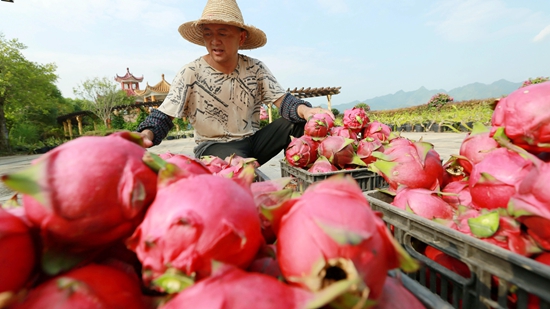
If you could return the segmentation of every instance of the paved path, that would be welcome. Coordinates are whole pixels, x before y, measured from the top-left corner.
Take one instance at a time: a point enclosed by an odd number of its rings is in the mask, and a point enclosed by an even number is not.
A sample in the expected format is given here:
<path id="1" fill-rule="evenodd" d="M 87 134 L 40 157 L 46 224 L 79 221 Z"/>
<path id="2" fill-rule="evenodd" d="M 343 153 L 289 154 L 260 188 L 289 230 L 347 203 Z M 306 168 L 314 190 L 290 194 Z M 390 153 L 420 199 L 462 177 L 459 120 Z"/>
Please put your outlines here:
<path id="1" fill-rule="evenodd" d="M 406 137 L 412 140 L 421 140 L 434 144 L 435 149 L 440 155 L 443 160 L 447 160 L 452 154 L 458 154 L 460 146 L 467 133 L 441 133 L 419 132 L 417 133 L 402 133 L 402 136 Z M 185 139 L 167 140 L 163 141 L 160 145 L 149 148 L 152 153 L 159 154 L 168 152 L 189 155 L 193 155 L 193 148 L 195 145 L 194 139 L 190 138 Z M 20 156 L 14 156 L 0 157 L 0 175 L 11 173 L 29 165 L 32 161 L 41 155 L 22 155 Z M 280 162 L 284 157 L 282 150 L 280 153 L 261 167 L 260 170 L 270 179 L 281 177 Z M 9 199 L 14 193 L 7 188 L 0 182 L 0 204 Z"/>

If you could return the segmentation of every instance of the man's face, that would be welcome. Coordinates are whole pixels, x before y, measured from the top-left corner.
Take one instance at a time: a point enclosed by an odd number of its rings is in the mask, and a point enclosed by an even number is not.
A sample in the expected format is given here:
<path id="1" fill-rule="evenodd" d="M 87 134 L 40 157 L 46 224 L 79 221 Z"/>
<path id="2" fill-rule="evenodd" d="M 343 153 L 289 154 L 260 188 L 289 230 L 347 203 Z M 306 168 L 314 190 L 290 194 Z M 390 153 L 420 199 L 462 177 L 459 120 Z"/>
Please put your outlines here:
<path id="1" fill-rule="evenodd" d="M 246 38 L 246 31 L 244 31 L 240 28 L 234 26 L 219 24 L 203 24 L 202 27 L 203 37 L 208 53 L 215 62 L 222 64 L 236 58 L 239 48 L 244 42 Z"/>

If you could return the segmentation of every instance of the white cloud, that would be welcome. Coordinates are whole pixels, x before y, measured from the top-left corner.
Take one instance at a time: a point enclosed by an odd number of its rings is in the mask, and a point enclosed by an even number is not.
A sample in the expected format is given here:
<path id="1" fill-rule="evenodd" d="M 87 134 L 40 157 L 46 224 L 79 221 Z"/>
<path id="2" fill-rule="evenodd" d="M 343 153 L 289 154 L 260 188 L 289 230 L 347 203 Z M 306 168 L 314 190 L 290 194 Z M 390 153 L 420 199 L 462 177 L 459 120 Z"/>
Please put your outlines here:
<path id="1" fill-rule="evenodd" d="M 550 36 L 550 25 L 548 25 L 542 30 L 534 37 L 533 42 L 539 42 Z"/>
<path id="2" fill-rule="evenodd" d="M 427 24 L 435 28 L 435 32 L 450 41 L 459 42 L 474 42 L 476 41 L 498 39 L 516 33 L 520 32 L 531 26 L 532 21 L 538 14 L 533 12 L 528 9 L 519 7 L 509 7 L 501 0 L 486 0 L 482 1 L 474 0 L 446 0 L 440 2 L 430 11 L 429 16 L 431 19 Z"/>

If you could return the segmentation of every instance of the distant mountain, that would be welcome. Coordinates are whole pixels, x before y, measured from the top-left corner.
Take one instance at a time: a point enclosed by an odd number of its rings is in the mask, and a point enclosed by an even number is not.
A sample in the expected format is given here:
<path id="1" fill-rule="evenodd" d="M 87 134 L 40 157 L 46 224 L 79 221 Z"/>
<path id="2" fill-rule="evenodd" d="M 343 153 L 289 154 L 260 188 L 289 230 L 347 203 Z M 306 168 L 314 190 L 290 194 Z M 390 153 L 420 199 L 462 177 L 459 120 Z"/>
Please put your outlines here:
<path id="1" fill-rule="evenodd" d="M 520 87 L 523 83 L 515 83 L 502 79 L 488 85 L 481 83 L 473 83 L 446 91 L 444 89 L 428 90 L 425 86 L 413 91 L 406 92 L 402 90 L 395 93 L 363 100 L 356 100 L 352 102 L 335 105 L 331 106 L 341 111 L 352 108 L 359 103 L 367 103 L 371 108 L 371 110 L 383 110 L 407 107 L 425 104 L 435 93 L 447 93 L 457 101 L 462 101 L 475 99 L 498 98 L 509 94 Z M 321 105 L 326 108 L 328 105 Z"/>

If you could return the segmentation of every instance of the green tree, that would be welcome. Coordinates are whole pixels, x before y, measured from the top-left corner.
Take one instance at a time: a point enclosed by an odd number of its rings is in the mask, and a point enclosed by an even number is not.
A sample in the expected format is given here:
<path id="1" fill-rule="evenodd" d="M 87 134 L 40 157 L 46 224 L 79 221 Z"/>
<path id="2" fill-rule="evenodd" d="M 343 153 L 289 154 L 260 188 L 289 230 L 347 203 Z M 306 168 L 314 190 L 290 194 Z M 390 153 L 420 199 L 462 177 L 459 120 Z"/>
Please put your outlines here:
<path id="1" fill-rule="evenodd" d="M 354 106 L 357 108 L 361 108 L 365 110 L 365 112 L 371 111 L 370 110 L 370 106 L 368 104 L 364 103 L 359 103 Z"/>
<path id="2" fill-rule="evenodd" d="M 331 109 L 331 110 L 333 114 L 335 117 L 339 115 L 340 113 L 340 111 L 338 109 L 334 108 Z"/>
<path id="3" fill-rule="evenodd" d="M 123 105 L 129 105 L 135 103 L 135 98 L 126 94 L 123 90 L 117 89 L 119 85 L 113 81 L 106 77 L 100 78 L 96 77 L 85 81 L 73 89 L 75 95 L 79 98 L 83 99 L 83 108 L 92 112 L 101 119 L 106 127 L 109 127 L 109 122 L 113 107 Z"/>
<path id="4" fill-rule="evenodd" d="M 16 39 L 9 40 L 0 32 L 0 151 L 10 150 L 9 135 L 9 130 L 16 124 L 24 122 L 39 129 L 36 134 L 45 129 L 44 123 L 54 125 L 59 106 L 65 105 L 59 89 L 54 85 L 57 79 L 55 64 L 40 64 L 27 60 L 21 52 L 27 47 Z"/>

